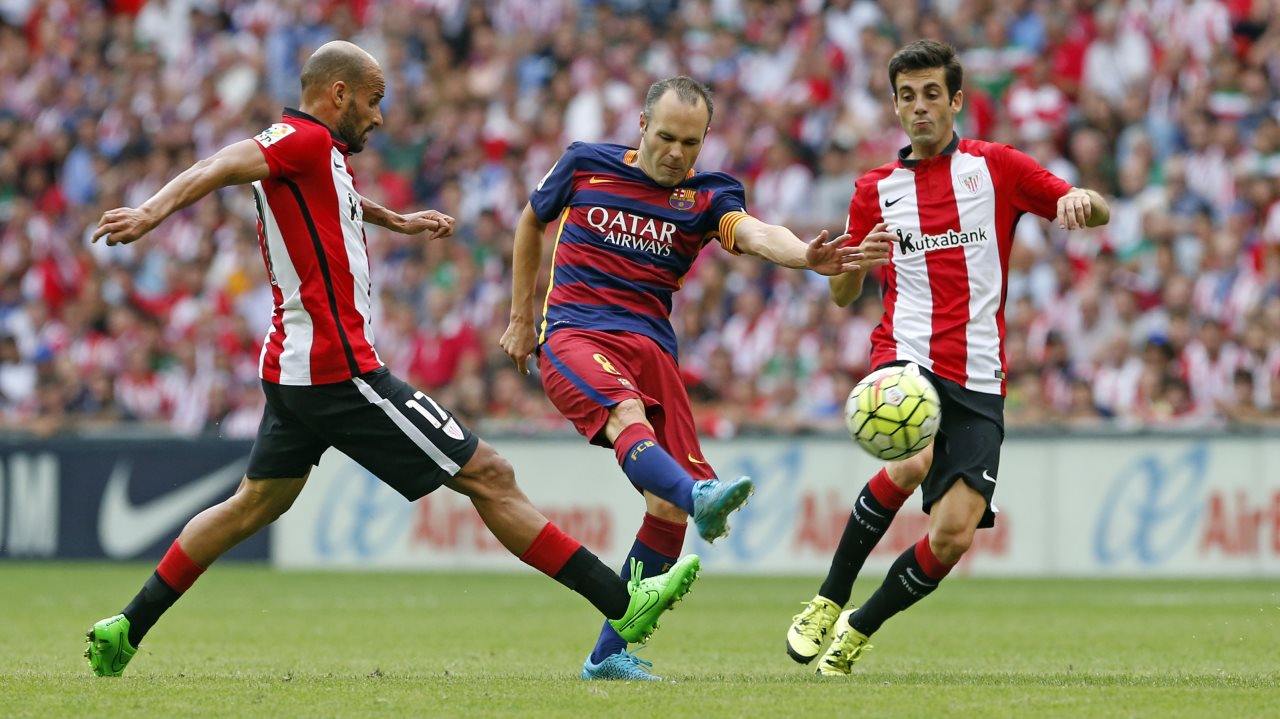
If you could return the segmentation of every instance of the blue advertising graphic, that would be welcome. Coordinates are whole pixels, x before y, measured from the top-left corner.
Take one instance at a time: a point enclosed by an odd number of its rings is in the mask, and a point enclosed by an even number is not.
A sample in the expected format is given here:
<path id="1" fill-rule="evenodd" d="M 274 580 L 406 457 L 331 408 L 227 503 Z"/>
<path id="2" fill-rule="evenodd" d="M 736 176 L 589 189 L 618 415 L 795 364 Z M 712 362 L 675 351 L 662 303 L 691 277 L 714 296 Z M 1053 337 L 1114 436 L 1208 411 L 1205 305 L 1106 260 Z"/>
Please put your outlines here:
<path id="1" fill-rule="evenodd" d="M 231 495 L 244 474 L 250 443 L 215 440 L 54 440 L 0 443 L 0 559 L 106 558 L 111 559 L 159 559 L 190 517 Z M 226 557 L 234 559 L 268 559 L 269 542 L 265 531 L 238 546 Z"/>
<path id="2" fill-rule="evenodd" d="M 694 532 L 688 533 L 698 551 L 707 556 L 709 562 L 732 560 L 740 562 L 752 562 L 790 542 L 795 532 L 795 524 L 799 515 L 799 489 L 806 459 L 802 443 L 790 442 L 760 451 L 735 453 L 730 461 L 718 464 L 719 474 L 725 477 L 750 476 L 755 484 L 755 493 L 748 503 L 731 518 L 732 533 L 715 543 L 716 553 L 708 554 L 707 544 Z M 716 554 L 731 555 L 722 558 Z"/>
<path id="3" fill-rule="evenodd" d="M 324 493 L 315 525 L 315 545 L 318 556 L 329 559 L 350 555 L 364 559 L 380 556 L 399 541 L 410 529 L 416 507 L 357 464 L 349 481 L 330 484 Z"/>
<path id="4" fill-rule="evenodd" d="M 1209 444 L 1201 441 L 1183 453 L 1169 458 L 1153 451 L 1140 456 L 1117 471 L 1103 500 L 1094 536 L 1094 554 L 1103 566 L 1130 563 L 1145 567 L 1156 566 L 1168 560 L 1194 540 L 1205 506 L 1209 457 Z"/>

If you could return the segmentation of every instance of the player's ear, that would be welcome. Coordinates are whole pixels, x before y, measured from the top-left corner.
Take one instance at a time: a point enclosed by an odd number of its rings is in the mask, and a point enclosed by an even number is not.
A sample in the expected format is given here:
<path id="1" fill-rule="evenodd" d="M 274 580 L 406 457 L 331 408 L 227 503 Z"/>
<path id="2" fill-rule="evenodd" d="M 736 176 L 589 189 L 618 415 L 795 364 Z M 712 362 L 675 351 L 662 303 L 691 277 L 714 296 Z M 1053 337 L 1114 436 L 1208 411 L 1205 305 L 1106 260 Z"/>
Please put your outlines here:
<path id="1" fill-rule="evenodd" d="M 964 98 L 962 90 L 957 90 L 951 100 L 952 112 L 957 114 L 960 112 L 963 106 L 963 102 Z"/>
<path id="2" fill-rule="evenodd" d="M 337 107 L 341 109 L 348 98 L 349 89 L 344 81 L 339 80 L 332 84 L 330 91 L 331 98 Z"/>
<path id="3" fill-rule="evenodd" d="M 647 118 L 643 110 L 640 114 L 639 123 L 640 130 L 643 136 L 647 126 Z"/>

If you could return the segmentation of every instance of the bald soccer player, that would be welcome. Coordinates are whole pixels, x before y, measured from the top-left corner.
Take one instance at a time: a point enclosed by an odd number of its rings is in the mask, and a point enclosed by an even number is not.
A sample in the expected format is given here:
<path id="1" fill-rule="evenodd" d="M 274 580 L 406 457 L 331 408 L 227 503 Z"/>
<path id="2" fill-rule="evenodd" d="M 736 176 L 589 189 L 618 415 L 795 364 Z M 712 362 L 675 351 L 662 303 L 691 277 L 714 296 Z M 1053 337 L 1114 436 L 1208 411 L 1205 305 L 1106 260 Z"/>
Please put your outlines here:
<path id="1" fill-rule="evenodd" d="M 275 304 L 258 364 L 266 405 L 245 475 L 233 496 L 191 518 L 134 599 L 118 614 L 98 622 L 89 630 L 86 657 L 98 676 L 120 676 L 150 628 L 217 558 L 288 511 L 324 451 L 335 446 L 412 502 L 443 485 L 468 497 L 494 537 L 523 561 L 584 596 L 630 641 L 643 641 L 655 630 L 658 617 L 687 591 L 699 572 L 698 556 L 690 554 L 653 579 L 625 581 L 571 537 L 549 522 L 517 487 L 511 465 L 435 400 L 392 375 L 374 350 L 369 263 L 363 227 L 366 221 L 404 234 L 425 234 L 427 241 L 451 235 L 454 219 L 431 209 L 402 216 L 367 200 L 357 193 L 347 156 L 362 150 L 371 132 L 383 123 L 380 107 L 385 88 L 382 70 L 370 55 L 351 43 L 337 41 L 323 45 L 303 66 L 301 109 L 286 109 L 280 120 L 256 136 L 230 145 L 181 173 L 138 208 L 117 208 L 104 213 L 92 238 L 114 245 L 137 241 L 173 213 L 217 189 L 251 183 L 259 216 L 258 235 Z"/>

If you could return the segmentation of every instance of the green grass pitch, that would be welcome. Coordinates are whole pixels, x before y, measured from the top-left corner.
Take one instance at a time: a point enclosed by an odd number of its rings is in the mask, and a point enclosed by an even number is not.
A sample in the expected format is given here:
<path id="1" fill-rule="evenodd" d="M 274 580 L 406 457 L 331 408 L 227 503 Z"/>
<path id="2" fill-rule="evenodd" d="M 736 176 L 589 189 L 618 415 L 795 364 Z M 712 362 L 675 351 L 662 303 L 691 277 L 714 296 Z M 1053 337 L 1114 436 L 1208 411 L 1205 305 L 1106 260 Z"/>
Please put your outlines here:
<path id="1" fill-rule="evenodd" d="M 576 677 L 600 621 L 588 603 L 536 574 L 296 573 L 228 563 L 213 568 L 150 634 L 122 679 L 94 678 L 82 657 L 84 631 L 92 622 L 118 611 L 151 571 L 151 565 L 46 564 L 0 563 L 0 605 L 4 610 L 4 666 L 0 670 L 0 716 L 7 717 L 506 717 L 969 717 L 1222 717 L 1233 719 L 1280 716 L 1280 582 L 951 579 L 920 605 L 887 623 L 850 679 L 821 679 L 786 656 L 783 637 L 791 617 L 814 591 L 819 579 L 704 576 L 642 652 L 670 682 L 659 684 L 581 682 Z M 874 588 L 865 578 L 853 592 L 858 601 Z"/>

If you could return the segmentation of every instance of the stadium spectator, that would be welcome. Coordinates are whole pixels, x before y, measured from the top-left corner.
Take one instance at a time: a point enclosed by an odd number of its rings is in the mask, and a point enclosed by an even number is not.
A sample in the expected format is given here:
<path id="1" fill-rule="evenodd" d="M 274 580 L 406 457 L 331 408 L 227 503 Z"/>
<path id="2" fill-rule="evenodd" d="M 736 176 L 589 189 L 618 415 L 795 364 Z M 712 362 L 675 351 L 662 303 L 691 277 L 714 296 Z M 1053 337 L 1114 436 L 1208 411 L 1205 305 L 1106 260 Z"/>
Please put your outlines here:
<path id="1" fill-rule="evenodd" d="M 119 306 L 144 316 L 146 301 L 169 297 L 170 264 L 193 263 L 205 276 L 186 292 L 215 337 L 243 316 L 252 345 L 266 335 L 260 319 L 270 298 L 261 276 L 252 203 L 239 193 L 223 194 L 173 216 L 146 247 L 84 249 L 87 232 L 103 209 L 139 202 L 191 161 L 272 123 L 278 100 L 295 101 L 299 62 L 321 43 L 342 35 L 364 38 L 387 71 L 387 127 L 353 163 L 368 196 L 386 205 L 411 190 L 414 203 L 440 207 L 461 219 L 458 235 L 423 256 L 395 235 L 369 228 L 376 293 L 411 294 L 402 265 L 418 262 L 436 277 L 454 274 L 463 248 L 477 263 L 473 291 L 456 301 L 481 336 L 486 353 L 469 378 L 486 406 L 506 357 L 492 350 L 506 317 L 491 311 L 510 271 L 510 236 L 525 196 L 570 139 L 563 124 L 581 67 L 594 69 L 605 92 L 608 132 L 637 112 L 610 98 L 637 98 L 656 77 L 685 73 L 707 82 L 732 113 L 717 118 L 700 166 L 739 174 L 752 198 L 760 194 L 754 179 L 769 146 L 786 141 L 813 178 L 812 201 L 804 205 L 796 229 L 841 229 L 844 206 L 825 200 L 824 177 L 865 173 L 903 144 L 902 132 L 886 112 L 889 89 L 881 70 L 897 45 L 920 36 L 949 40 L 963 51 L 996 47 L 1025 51 L 1049 59 L 1049 80 L 1036 93 L 1060 133 L 1023 147 L 1044 166 L 1073 184 L 1102 186 L 1126 199 L 1139 173 L 1125 176 L 1130 157 L 1150 146 L 1139 230 L 1115 228 L 1116 274 L 1133 276 L 1143 318 L 1128 327 L 1135 356 L 1158 327 L 1145 318 L 1163 316 L 1161 287 L 1198 274 L 1212 237 L 1229 223 L 1244 223 L 1241 250 L 1265 276 L 1269 246 L 1280 244 L 1280 65 L 1280 10 L 1271 2 L 945 2 L 884 0 L 640 3 L 631 0 L 474 2 L 276 3 L 253 0 L 104 3 L 90 2 L 5 3 L 0 10 L 0 84 L 7 94 L 0 115 L 0 329 L 16 338 L 22 366 L 34 370 L 42 354 L 77 347 L 86 364 L 68 378 L 68 396 L 79 397 L 92 376 L 119 372 L 108 315 Z M 1028 219 L 1021 224 L 1010 276 L 1010 304 L 1028 287 L 1039 314 L 1052 313 L 1050 284 L 1058 258 L 1069 257 L 1075 273 L 1087 273 L 1095 257 Z M 1081 87 L 1086 53 L 1099 36 L 1098 18 L 1112 15 L 1124 50 L 1149 46 L 1149 71 L 1114 104 Z M 696 295 L 711 277 L 721 286 L 719 304 L 700 307 L 699 346 L 717 344 L 739 294 L 754 284 L 768 297 L 773 278 L 742 259 L 707 256 L 691 274 L 681 295 Z M 1026 120 L 1021 74 L 986 119 L 962 117 L 964 136 L 1018 142 Z M 249 417 L 260 410 L 260 393 L 238 371 L 208 387 Z M 1254 289 L 1227 329 L 1237 343 L 1250 318 L 1259 318 L 1280 288 L 1274 273 Z M 157 318 L 163 338 L 151 360 L 168 365 L 193 318 L 183 312 Z M 251 438 L 250 431 L 177 417 L 174 405 L 161 418 L 169 430 Z M 756 409 L 721 399 L 716 415 L 746 420 L 720 423 L 717 434 L 761 422 Z M 70 399 L 59 425 L 65 432 L 104 426 L 83 404 Z M 0 427 L 26 429 L 30 410 L 0 402 Z M 845 336 L 866 330 L 856 309 L 827 318 Z M 780 58 L 801 49 L 785 77 L 777 64 L 757 79 L 758 57 Z M 846 386 L 866 371 L 851 351 L 838 367 Z M 763 377 L 740 376 L 735 394 L 761 396 Z M 65 322 L 64 307 L 75 298 L 89 318 Z M 424 327 L 429 306 L 413 304 L 406 322 Z M 491 420 L 458 406 L 460 414 L 483 432 Z M 256 367 L 257 353 L 240 351 L 233 365 Z M 408 352 L 387 359 L 393 370 L 408 372 Z M 1109 67 L 1104 84 L 1141 66 Z M 1280 349 L 1280 325 L 1272 325 L 1267 353 Z M 531 393 L 544 419 L 555 410 L 536 394 Z M 758 81 L 783 91 L 756 96 Z M 1040 373 L 1034 363 L 1010 371 Z M 1033 247 L 1022 232 L 1042 235 Z M 1251 282 L 1244 272 L 1226 283 Z M 1115 289 L 1102 288 L 1102 307 Z M 551 429 L 573 431 L 561 419 Z"/>

